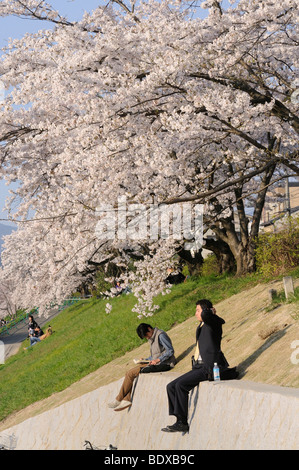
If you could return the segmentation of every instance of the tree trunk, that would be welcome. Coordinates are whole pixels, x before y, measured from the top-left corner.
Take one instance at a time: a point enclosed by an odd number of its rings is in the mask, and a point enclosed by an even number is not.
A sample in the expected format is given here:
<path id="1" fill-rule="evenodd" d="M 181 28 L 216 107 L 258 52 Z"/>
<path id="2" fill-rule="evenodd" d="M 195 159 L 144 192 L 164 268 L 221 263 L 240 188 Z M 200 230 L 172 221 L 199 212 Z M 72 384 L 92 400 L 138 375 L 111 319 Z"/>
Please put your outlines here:
<path id="1" fill-rule="evenodd" d="M 191 254 L 190 251 L 185 250 L 182 248 L 178 253 L 181 259 L 185 262 L 186 262 L 189 272 L 191 276 L 199 274 L 204 260 L 202 256 L 202 250 L 198 251 L 199 252 L 195 253 L 194 258 Z"/>
<path id="2" fill-rule="evenodd" d="M 230 248 L 226 243 L 219 239 L 216 240 L 212 239 L 205 239 L 205 248 L 212 251 L 216 256 L 219 268 L 219 274 L 228 273 L 232 273 L 236 271 L 236 265 L 235 260 Z"/>
<path id="3" fill-rule="evenodd" d="M 247 216 L 245 210 L 243 190 L 243 186 L 234 187 L 234 204 L 239 223 L 238 230 L 236 227 L 236 222 L 233 214 L 229 217 L 218 220 L 211 228 L 216 235 L 217 239 L 222 241 L 229 247 L 236 264 L 236 275 L 242 275 L 253 272 L 256 270 L 255 251 L 256 240 L 258 236 L 262 211 L 264 206 L 266 194 L 272 178 L 276 166 L 274 162 L 265 172 L 261 180 L 254 206 L 254 210 L 250 230 Z M 276 139 L 269 136 L 269 148 L 271 151 L 276 143 Z M 218 209 L 221 213 L 222 207 L 218 202 Z M 280 145 L 278 141 L 277 148 Z"/>
<path id="4" fill-rule="evenodd" d="M 236 274 L 240 276 L 245 274 L 254 272 L 256 270 L 255 253 L 255 243 L 251 242 L 250 242 L 245 246 L 240 246 L 235 255 L 236 265 L 237 267 Z"/>

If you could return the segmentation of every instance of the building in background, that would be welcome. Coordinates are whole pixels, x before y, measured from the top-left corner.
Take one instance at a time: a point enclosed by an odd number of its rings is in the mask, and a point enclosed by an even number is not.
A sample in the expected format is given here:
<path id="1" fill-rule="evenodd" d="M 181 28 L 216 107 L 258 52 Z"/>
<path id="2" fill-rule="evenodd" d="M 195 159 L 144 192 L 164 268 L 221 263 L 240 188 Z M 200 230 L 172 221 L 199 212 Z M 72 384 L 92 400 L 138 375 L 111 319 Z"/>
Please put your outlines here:
<path id="1" fill-rule="evenodd" d="M 287 178 L 284 185 L 271 189 L 267 194 L 266 200 L 264 208 L 261 226 L 261 230 L 266 231 L 276 231 L 281 223 L 281 219 L 287 216 L 299 216 L 299 179 L 291 181 Z"/>

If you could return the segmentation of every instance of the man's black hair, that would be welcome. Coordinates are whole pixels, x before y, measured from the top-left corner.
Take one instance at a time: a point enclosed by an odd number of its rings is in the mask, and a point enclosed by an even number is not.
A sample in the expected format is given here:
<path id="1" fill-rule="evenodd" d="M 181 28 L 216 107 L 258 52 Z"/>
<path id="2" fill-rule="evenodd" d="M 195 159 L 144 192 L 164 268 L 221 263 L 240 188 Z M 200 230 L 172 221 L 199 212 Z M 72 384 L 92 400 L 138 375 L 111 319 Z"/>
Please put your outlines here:
<path id="1" fill-rule="evenodd" d="M 149 329 L 153 329 L 154 328 L 150 325 L 145 323 L 141 323 L 137 328 L 137 330 L 136 330 L 139 337 L 142 339 L 144 338 Z"/>
<path id="2" fill-rule="evenodd" d="M 211 309 L 213 306 L 212 302 L 210 300 L 204 299 L 202 299 L 198 301 L 197 300 L 196 305 L 200 305 L 203 310 L 206 309 Z"/>

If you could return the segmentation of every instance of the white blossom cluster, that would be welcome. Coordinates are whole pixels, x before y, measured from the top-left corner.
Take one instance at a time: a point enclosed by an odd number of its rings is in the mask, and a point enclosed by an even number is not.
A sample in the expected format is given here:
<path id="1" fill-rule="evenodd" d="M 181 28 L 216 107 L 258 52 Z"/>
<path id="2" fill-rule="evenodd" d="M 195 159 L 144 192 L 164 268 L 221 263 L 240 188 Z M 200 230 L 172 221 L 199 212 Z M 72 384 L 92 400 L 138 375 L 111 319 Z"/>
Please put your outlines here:
<path id="1" fill-rule="evenodd" d="M 271 164 L 281 171 L 298 172 L 298 103 L 289 97 L 297 90 L 294 84 L 298 73 L 298 1 L 242 0 L 225 10 L 219 1 L 203 2 L 209 13 L 205 20 L 192 16 L 192 2 L 146 0 L 142 2 L 108 2 L 76 23 L 64 18 L 46 2 L 35 0 L 3 0 L 0 6 L 0 15 L 15 15 L 52 21 L 55 28 L 11 40 L 0 63 L 0 77 L 7 90 L 6 100 L 0 104 L 1 176 L 9 182 L 18 181 L 20 185 L 7 204 L 9 216 L 18 222 L 18 230 L 6 238 L 1 277 L 14 285 L 13 302 L 21 307 L 39 307 L 42 312 L 53 302 L 59 302 L 77 288 L 84 278 L 89 261 L 99 262 L 113 252 L 124 253 L 123 240 L 99 241 L 95 234 L 97 207 L 106 202 L 115 206 L 118 197 L 126 196 L 130 202 L 146 204 L 179 201 L 200 201 L 204 203 L 206 220 L 216 218 L 215 200 L 223 206 L 222 218 L 231 214 L 231 191 L 238 177 L 249 184 Z M 136 266 L 138 276 L 131 282 L 138 301 L 135 310 L 140 316 L 154 312 L 153 296 L 164 289 L 165 267 L 178 244 L 165 241 L 149 243 L 149 255 Z"/>

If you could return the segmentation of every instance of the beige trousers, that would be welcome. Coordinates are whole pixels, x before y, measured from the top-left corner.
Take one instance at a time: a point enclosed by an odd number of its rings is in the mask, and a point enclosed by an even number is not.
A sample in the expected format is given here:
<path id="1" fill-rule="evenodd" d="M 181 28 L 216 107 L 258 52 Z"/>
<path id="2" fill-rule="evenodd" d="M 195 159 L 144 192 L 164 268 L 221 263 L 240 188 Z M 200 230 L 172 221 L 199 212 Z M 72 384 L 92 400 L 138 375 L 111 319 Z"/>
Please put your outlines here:
<path id="1" fill-rule="evenodd" d="M 134 381 L 138 376 L 140 372 L 140 371 L 144 366 L 144 364 L 140 364 L 135 367 L 129 370 L 126 374 L 122 385 L 118 395 L 116 398 L 116 400 L 120 401 L 124 400 L 131 401 L 131 394 L 133 386 Z"/>

